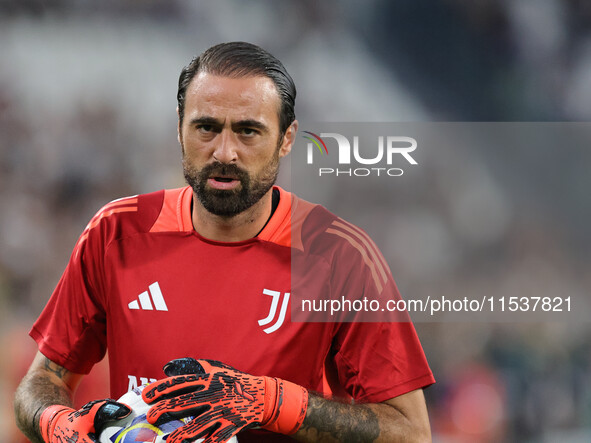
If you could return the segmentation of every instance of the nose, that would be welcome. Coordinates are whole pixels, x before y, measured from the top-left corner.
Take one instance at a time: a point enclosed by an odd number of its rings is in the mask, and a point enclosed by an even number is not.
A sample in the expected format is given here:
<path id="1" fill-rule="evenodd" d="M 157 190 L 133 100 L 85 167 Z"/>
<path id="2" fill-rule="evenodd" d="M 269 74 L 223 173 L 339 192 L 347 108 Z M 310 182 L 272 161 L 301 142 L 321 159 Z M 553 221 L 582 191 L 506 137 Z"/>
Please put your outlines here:
<path id="1" fill-rule="evenodd" d="M 213 153 L 213 158 L 219 162 L 229 164 L 235 162 L 237 159 L 237 144 L 234 136 L 231 131 L 222 130 L 219 136 L 216 137 L 214 150 Z"/>

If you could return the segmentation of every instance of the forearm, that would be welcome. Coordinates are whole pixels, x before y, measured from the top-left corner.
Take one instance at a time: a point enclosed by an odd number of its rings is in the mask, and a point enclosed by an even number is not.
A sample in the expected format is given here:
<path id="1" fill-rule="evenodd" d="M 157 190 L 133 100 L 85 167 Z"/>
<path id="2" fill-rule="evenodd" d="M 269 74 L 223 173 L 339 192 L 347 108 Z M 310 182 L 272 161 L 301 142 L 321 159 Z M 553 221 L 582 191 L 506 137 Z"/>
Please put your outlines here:
<path id="1" fill-rule="evenodd" d="M 393 442 L 403 441 L 416 442 L 430 441 L 430 432 L 428 428 L 418 426 L 406 417 L 403 412 L 390 405 L 381 403 L 377 404 L 356 405 L 326 400 L 321 397 L 310 394 L 307 413 L 301 428 L 293 437 L 300 441 L 309 442 Z"/>
<path id="2" fill-rule="evenodd" d="M 61 404 L 70 407 L 72 406 L 72 392 L 63 379 L 66 374 L 64 369 L 45 358 L 41 366 L 32 367 L 23 379 L 16 392 L 14 404 L 15 416 L 17 425 L 26 436 L 34 443 L 43 443 L 39 427 L 39 420 L 43 410 L 52 405 Z"/>

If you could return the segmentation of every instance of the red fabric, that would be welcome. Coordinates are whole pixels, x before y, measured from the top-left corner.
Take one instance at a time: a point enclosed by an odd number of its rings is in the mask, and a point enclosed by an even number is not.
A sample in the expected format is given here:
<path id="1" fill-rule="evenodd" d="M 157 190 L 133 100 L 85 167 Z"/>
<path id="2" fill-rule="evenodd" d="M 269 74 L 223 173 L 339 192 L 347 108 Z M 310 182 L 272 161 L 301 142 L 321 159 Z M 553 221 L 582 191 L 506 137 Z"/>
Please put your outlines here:
<path id="1" fill-rule="evenodd" d="M 318 206 L 306 202 L 282 190 L 279 205 L 271 220 L 258 237 L 241 242 L 225 243 L 205 239 L 193 230 L 190 210 L 192 194 L 189 187 L 119 200 L 104 207 L 90 223 L 78 242 L 65 272 L 49 302 L 30 332 L 44 355 L 73 372 L 85 373 L 109 351 L 111 396 L 116 399 L 136 384 L 163 378 L 162 365 L 176 357 L 214 358 L 247 373 L 281 378 L 318 392 L 323 392 L 323 380 L 330 380 L 333 393 L 344 392 L 359 401 L 379 402 L 430 384 L 434 381 L 412 323 L 335 323 L 305 322 L 297 317 L 295 294 L 309 294 L 318 298 L 359 295 L 398 299 L 398 291 L 383 258 L 365 234 Z M 276 330 L 266 333 L 270 326 L 279 325 L 280 309 L 287 293 L 292 293 L 283 322 Z M 156 310 L 153 286 L 156 282 L 168 310 Z M 277 309 L 269 324 L 259 325 L 270 315 L 273 299 L 277 297 Z M 301 275 L 292 278 L 292 260 Z M 151 310 L 141 309 L 142 300 L 149 303 Z M 265 441 L 260 435 L 253 441 Z M 325 359 L 331 362 L 325 370 Z"/>

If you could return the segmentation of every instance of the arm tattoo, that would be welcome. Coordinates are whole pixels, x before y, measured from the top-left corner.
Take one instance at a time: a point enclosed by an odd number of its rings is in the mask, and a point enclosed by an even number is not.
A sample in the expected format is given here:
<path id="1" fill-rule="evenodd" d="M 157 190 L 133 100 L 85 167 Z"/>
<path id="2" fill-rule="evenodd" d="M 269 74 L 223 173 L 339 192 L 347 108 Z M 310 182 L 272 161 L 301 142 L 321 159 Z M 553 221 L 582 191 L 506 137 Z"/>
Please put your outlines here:
<path id="1" fill-rule="evenodd" d="M 64 368 L 51 361 L 49 358 L 45 357 L 44 364 L 44 368 L 48 371 L 54 373 L 58 378 L 63 379 L 64 375 L 68 372 L 67 369 Z"/>
<path id="2" fill-rule="evenodd" d="M 325 400 L 310 394 L 307 414 L 301 429 L 311 436 L 315 436 L 318 441 L 330 441 L 354 443 L 371 442 L 375 441 L 380 433 L 378 418 L 374 412 L 369 407 L 362 405 L 354 405 Z"/>
<path id="3" fill-rule="evenodd" d="M 39 424 L 40 416 L 45 408 L 52 405 L 60 404 L 72 407 L 72 401 L 70 392 L 66 386 L 61 384 L 55 380 L 54 374 L 61 379 L 67 374 L 67 370 L 50 361 L 46 360 L 43 368 L 28 374 L 24 377 L 15 394 L 14 408 L 16 423 L 23 433 L 34 443 L 43 443 L 40 431 Z"/>

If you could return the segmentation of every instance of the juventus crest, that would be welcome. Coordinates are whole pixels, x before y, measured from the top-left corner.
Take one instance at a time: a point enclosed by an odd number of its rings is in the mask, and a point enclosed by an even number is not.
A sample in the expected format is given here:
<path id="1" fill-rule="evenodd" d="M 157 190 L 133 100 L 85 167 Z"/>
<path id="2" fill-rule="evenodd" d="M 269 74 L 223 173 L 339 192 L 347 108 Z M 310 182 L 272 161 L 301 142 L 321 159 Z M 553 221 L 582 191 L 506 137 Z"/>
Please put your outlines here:
<path id="1" fill-rule="evenodd" d="M 264 319 L 258 320 L 258 324 L 261 326 L 271 325 L 262 330 L 266 333 L 270 334 L 278 330 L 284 322 L 289 302 L 290 294 L 289 292 L 283 293 L 267 289 L 263 289 L 263 294 L 273 297 L 268 315 Z M 275 318 L 276 318 L 275 322 L 271 324 Z"/>

